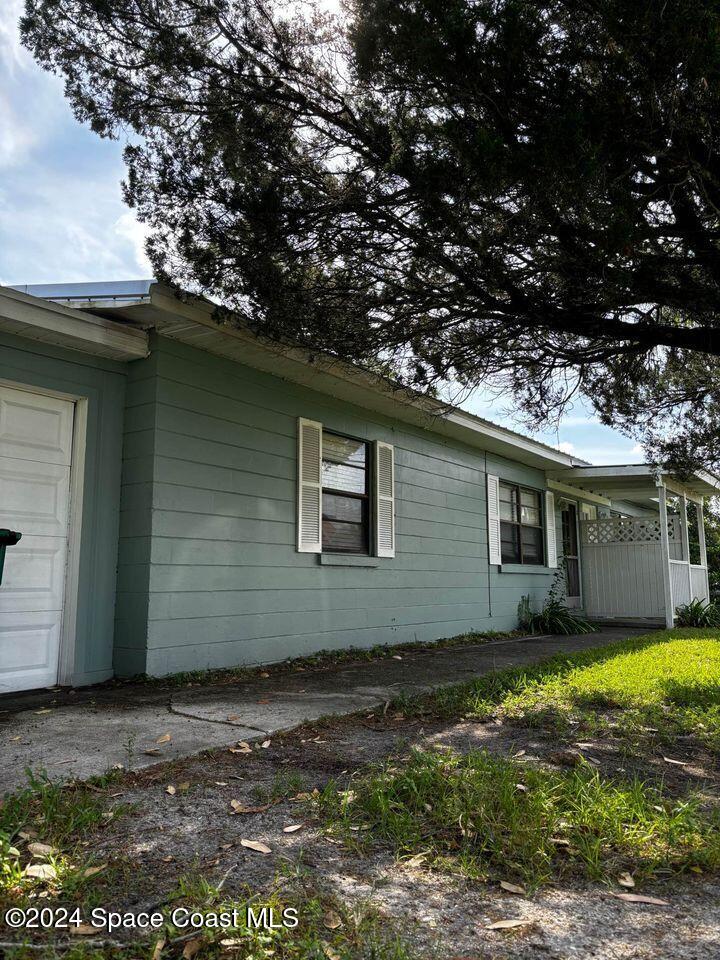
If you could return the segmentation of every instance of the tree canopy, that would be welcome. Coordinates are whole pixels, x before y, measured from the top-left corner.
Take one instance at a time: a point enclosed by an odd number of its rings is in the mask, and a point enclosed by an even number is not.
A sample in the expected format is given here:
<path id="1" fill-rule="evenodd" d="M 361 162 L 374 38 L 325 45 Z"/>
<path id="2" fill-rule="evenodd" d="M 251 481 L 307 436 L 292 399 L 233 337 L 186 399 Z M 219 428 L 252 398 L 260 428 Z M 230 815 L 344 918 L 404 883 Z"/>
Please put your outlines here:
<path id="1" fill-rule="evenodd" d="M 75 114 L 103 136 L 128 136 L 126 198 L 150 228 L 149 253 L 158 276 L 214 297 L 259 333 L 356 362 L 383 365 L 402 381 L 423 390 L 449 380 L 473 386 L 492 378 L 507 385 L 536 421 L 559 409 L 577 390 L 589 397 L 604 421 L 643 436 L 652 455 L 677 467 L 720 465 L 720 4 L 714 0 L 550 0 L 350 0 L 336 17 L 306 3 L 275 0 L 26 0 L 22 37 L 42 65 L 63 75 Z"/>

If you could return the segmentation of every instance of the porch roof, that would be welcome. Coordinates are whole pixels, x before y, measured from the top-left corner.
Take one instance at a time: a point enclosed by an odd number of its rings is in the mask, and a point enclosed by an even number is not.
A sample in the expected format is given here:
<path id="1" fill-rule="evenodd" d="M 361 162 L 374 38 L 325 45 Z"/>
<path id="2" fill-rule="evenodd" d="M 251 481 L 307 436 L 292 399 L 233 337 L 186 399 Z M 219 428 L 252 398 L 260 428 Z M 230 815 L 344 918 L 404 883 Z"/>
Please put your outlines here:
<path id="1" fill-rule="evenodd" d="M 708 471 L 700 470 L 694 472 L 688 477 L 679 478 L 661 471 L 649 464 L 620 464 L 616 465 L 579 465 L 549 472 L 548 475 L 558 482 L 583 490 L 587 490 L 611 500 L 621 500 L 657 508 L 658 486 L 663 484 L 670 493 L 685 495 L 689 500 L 698 501 L 705 497 L 720 495 L 720 479 Z"/>

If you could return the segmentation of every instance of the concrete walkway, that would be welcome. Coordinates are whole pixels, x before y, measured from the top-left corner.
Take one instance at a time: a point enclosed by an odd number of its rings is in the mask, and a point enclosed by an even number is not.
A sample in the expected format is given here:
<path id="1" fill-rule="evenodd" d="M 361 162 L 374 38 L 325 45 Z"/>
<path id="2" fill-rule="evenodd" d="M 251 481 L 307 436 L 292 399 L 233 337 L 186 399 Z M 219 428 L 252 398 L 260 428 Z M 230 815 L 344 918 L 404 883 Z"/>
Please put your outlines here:
<path id="1" fill-rule="evenodd" d="M 261 738 L 328 715 L 342 715 L 377 706 L 403 692 L 420 693 L 516 665 L 531 664 L 559 652 L 570 652 L 601 645 L 645 631 L 621 628 L 584 636 L 527 638 L 456 647 L 427 649 L 393 658 L 300 672 L 292 668 L 264 679 L 259 676 L 243 682 L 173 687 L 161 683 L 120 685 L 73 691 L 41 692 L 0 698 L 0 793 L 26 784 L 25 769 L 44 770 L 52 779 L 82 778 L 103 773 L 117 764 L 136 769 L 210 749 Z"/>

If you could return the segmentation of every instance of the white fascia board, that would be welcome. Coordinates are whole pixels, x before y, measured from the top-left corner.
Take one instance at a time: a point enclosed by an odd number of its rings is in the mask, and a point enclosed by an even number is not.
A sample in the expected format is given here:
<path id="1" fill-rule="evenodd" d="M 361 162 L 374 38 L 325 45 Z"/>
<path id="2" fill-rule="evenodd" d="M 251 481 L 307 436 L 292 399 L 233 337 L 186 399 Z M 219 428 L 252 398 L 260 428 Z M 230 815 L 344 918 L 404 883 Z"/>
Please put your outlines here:
<path id="1" fill-rule="evenodd" d="M 146 357 L 149 352 L 147 335 L 143 331 L 134 329 L 125 325 L 11 289 L 2 287 L 0 291 L 0 329 L 21 337 L 118 360 L 130 360 Z"/>
<path id="2" fill-rule="evenodd" d="M 609 507 L 613 503 L 610 499 L 593 492 L 580 487 L 572 486 L 552 479 L 548 479 L 548 488 L 559 493 L 569 496 L 577 500 Z"/>
<path id="3" fill-rule="evenodd" d="M 624 465 L 576 466 L 571 468 L 552 472 L 552 478 L 562 481 L 615 479 L 622 477 L 648 477 L 654 483 L 655 473 L 646 463 L 637 465 Z"/>

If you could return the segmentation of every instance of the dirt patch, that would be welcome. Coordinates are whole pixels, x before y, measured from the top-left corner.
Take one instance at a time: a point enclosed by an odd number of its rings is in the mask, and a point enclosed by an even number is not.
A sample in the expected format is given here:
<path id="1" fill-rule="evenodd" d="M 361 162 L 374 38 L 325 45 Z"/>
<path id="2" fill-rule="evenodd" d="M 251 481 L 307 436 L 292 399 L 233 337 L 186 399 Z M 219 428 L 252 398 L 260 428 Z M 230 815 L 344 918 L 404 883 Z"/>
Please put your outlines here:
<path id="1" fill-rule="evenodd" d="M 399 864 L 385 852 L 355 853 L 320 829 L 302 795 L 324 787 L 331 778 L 343 785 L 357 769 L 390 756 L 403 757 L 413 745 L 450 747 L 462 752 L 481 747 L 517 758 L 519 763 L 568 764 L 583 755 L 607 776 L 658 775 L 655 763 L 664 763 L 665 788 L 678 794 L 702 781 L 709 796 L 718 797 L 717 758 L 694 752 L 688 766 L 669 765 L 652 754 L 649 761 L 629 757 L 610 739 L 589 743 L 573 730 L 571 737 L 507 723 L 441 722 L 412 719 L 383 710 L 303 726 L 239 753 L 225 749 L 127 774 L 120 782 L 101 788 L 110 805 L 128 805 L 128 810 L 86 842 L 98 860 L 112 865 L 93 887 L 93 902 L 138 911 L 169 903 L 182 877 L 201 876 L 234 898 L 269 887 L 279 872 L 303 869 L 317 884 L 349 903 L 372 903 L 406 937 L 415 955 L 459 960 L 463 958 L 584 958 L 636 960 L 716 960 L 720 938 L 719 885 L 703 876 L 669 880 L 642 890 L 668 901 L 668 906 L 624 903 L 611 895 L 621 890 L 579 879 L 548 886 L 528 898 L 505 893 L 496 886 L 431 872 L 412 860 Z M 489 931 L 488 924 L 507 919 L 523 920 L 515 930 Z M 243 839 L 268 845 L 268 856 L 242 846 Z M 283 828 L 297 825 L 301 828 L 289 834 Z"/>

